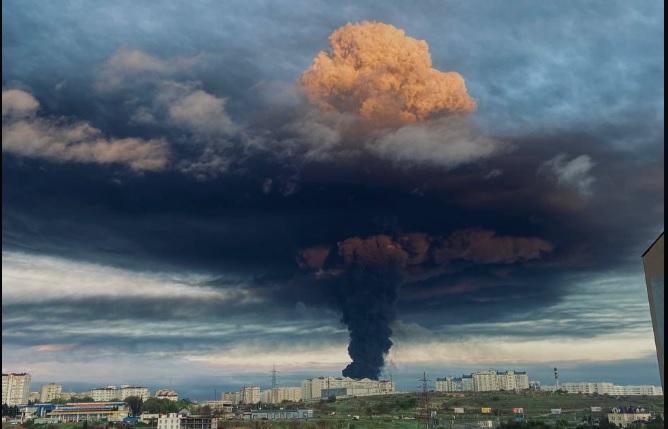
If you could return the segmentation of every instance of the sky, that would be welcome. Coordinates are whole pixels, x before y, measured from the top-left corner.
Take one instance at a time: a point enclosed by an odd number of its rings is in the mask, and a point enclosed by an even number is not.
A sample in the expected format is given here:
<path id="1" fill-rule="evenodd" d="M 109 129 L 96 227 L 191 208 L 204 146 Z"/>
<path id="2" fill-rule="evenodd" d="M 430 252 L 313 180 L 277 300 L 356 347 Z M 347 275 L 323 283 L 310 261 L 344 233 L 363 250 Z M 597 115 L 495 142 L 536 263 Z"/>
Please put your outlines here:
<path id="1" fill-rule="evenodd" d="M 269 387 L 272 365 L 277 365 L 280 385 L 297 385 L 304 377 L 349 375 L 393 378 L 400 390 L 415 390 L 424 371 L 430 379 L 490 368 L 527 370 L 530 379 L 552 384 L 554 367 L 560 368 L 560 380 L 660 385 L 641 255 L 664 229 L 664 35 L 662 1 L 489 2 L 485 1 L 339 1 L 51 2 L 10 0 L 2 3 L 2 372 L 30 372 L 35 391 L 40 383 L 57 382 L 72 390 L 123 383 L 157 388 L 176 387 L 182 396 L 205 400 L 248 383 Z"/>

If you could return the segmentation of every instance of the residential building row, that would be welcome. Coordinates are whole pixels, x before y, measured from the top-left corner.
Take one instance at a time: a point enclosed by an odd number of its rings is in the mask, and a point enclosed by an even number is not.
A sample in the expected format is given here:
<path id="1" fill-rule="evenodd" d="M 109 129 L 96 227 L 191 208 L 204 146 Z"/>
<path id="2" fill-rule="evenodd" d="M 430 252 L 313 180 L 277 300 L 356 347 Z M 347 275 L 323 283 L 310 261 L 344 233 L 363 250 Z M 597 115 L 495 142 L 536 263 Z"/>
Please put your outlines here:
<path id="1" fill-rule="evenodd" d="M 372 380 L 367 378 L 361 379 L 355 379 L 347 377 L 320 377 L 316 378 L 310 378 L 301 382 L 302 400 L 324 399 L 333 396 L 339 397 L 352 396 L 380 395 L 394 393 L 395 391 L 395 384 L 390 380 Z"/>
<path id="2" fill-rule="evenodd" d="M 437 378 L 435 385 L 435 390 L 441 392 L 452 392 L 475 391 L 475 392 L 509 390 L 522 390 L 531 388 L 528 376 L 526 372 L 485 370 L 458 377 L 454 377 L 448 376 L 444 378 Z"/>
<path id="3" fill-rule="evenodd" d="M 384 380 L 356 379 L 345 377 L 319 377 L 302 380 L 301 386 L 278 387 L 270 389 L 261 390 L 259 386 L 243 386 L 239 391 L 223 392 L 220 400 L 236 404 L 248 405 L 258 403 L 279 404 L 285 401 L 297 402 L 302 401 L 325 399 L 331 396 L 341 397 L 350 396 L 381 395 L 395 392 L 395 386 L 392 381 Z"/>
<path id="4" fill-rule="evenodd" d="M 655 396 L 664 394 L 661 387 L 649 385 L 617 385 L 607 382 L 568 382 L 562 383 L 557 386 L 541 386 L 541 391 L 549 391 L 553 392 L 559 390 L 575 394 L 594 394 L 620 396 L 649 395 Z"/>
<path id="5" fill-rule="evenodd" d="M 124 384 L 119 387 L 109 386 L 91 389 L 80 393 L 64 392 L 61 384 L 51 383 L 42 385 L 38 392 L 30 392 L 31 382 L 31 373 L 2 373 L 2 403 L 9 405 L 24 405 L 29 402 L 36 403 L 46 403 L 58 399 L 69 401 L 74 396 L 89 396 L 96 402 L 109 402 L 115 400 L 122 400 L 130 396 L 137 396 L 146 401 L 150 396 L 149 388 Z M 179 399 L 176 391 L 171 389 L 157 389 L 153 397 L 175 401 Z"/>

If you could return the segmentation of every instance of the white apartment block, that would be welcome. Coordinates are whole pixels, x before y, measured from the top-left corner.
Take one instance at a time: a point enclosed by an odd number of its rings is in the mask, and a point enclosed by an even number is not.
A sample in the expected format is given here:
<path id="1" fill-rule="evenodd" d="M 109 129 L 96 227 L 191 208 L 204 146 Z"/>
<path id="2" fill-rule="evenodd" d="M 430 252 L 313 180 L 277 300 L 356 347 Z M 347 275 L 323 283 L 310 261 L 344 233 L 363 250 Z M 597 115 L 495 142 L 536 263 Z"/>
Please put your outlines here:
<path id="1" fill-rule="evenodd" d="M 302 382 L 301 389 L 301 399 L 307 400 L 316 398 L 320 400 L 323 390 L 334 389 L 346 389 L 346 395 L 350 396 L 379 395 L 395 392 L 395 387 L 393 382 L 386 380 L 354 379 L 347 377 L 319 377 L 317 378 L 307 379 Z"/>
<path id="2" fill-rule="evenodd" d="M 135 396 L 140 397 L 144 401 L 150 398 L 150 393 L 148 389 L 149 388 L 137 386 L 121 385 L 120 392 L 121 395 L 120 398 L 122 400 L 130 396 Z"/>
<path id="3" fill-rule="evenodd" d="M 170 413 L 164 416 L 160 416 L 157 421 L 157 429 L 180 429 L 180 423 L 181 419 L 178 413 Z"/>
<path id="4" fill-rule="evenodd" d="M 472 375 L 464 375 L 460 378 L 452 377 L 438 378 L 436 382 L 435 389 L 436 391 L 445 392 L 452 392 L 473 391 L 473 379 Z"/>
<path id="5" fill-rule="evenodd" d="M 619 396 L 650 395 L 654 396 L 663 395 L 662 387 L 647 385 L 632 385 L 622 386 L 607 382 L 569 382 L 560 384 L 558 389 L 574 394 L 593 394 Z M 540 390 L 547 391 L 553 391 L 558 390 L 553 386 L 542 386 Z"/>
<path id="6" fill-rule="evenodd" d="M 247 405 L 252 404 L 256 404 L 260 402 L 260 390 L 259 386 L 243 386 L 240 390 L 238 394 L 238 398 L 242 404 Z"/>
<path id="7" fill-rule="evenodd" d="M 176 391 L 171 389 L 157 389 L 155 392 L 155 398 L 160 399 L 167 399 L 174 402 L 178 401 L 178 395 Z"/>
<path id="8" fill-rule="evenodd" d="M 278 387 L 275 389 L 271 389 L 265 390 L 261 392 L 261 399 L 263 403 L 279 404 L 283 402 L 283 401 L 298 402 L 302 399 L 302 387 Z"/>
<path id="9" fill-rule="evenodd" d="M 3 404 L 11 405 L 23 405 L 28 403 L 30 393 L 31 377 L 30 373 L 7 373 L 9 374 L 2 373 L 2 400 Z"/>
<path id="10" fill-rule="evenodd" d="M 148 388 L 136 386 L 123 385 L 119 388 L 113 385 L 101 388 L 94 388 L 87 392 L 87 396 L 92 397 L 95 402 L 109 402 L 113 400 L 123 400 L 130 396 L 137 396 L 146 401 L 150 396 Z"/>
<path id="11" fill-rule="evenodd" d="M 40 391 L 40 395 L 39 400 L 43 403 L 49 402 L 60 397 L 62 390 L 62 385 L 53 383 L 49 383 L 41 386 Z"/>
<path id="12" fill-rule="evenodd" d="M 488 370 L 461 376 L 460 378 L 450 376 L 443 378 L 438 378 L 435 387 L 435 391 L 446 392 L 475 391 L 523 390 L 529 388 L 529 380 L 528 376 L 525 372 L 507 371 L 503 372 Z"/>
<path id="13" fill-rule="evenodd" d="M 236 405 L 240 402 L 239 392 L 223 392 L 221 395 L 221 400 L 224 401 L 228 401 Z"/>
<path id="14" fill-rule="evenodd" d="M 496 391 L 500 390 L 500 386 L 496 371 L 481 371 L 473 374 L 473 379 L 474 391 L 480 392 L 487 391 Z"/>

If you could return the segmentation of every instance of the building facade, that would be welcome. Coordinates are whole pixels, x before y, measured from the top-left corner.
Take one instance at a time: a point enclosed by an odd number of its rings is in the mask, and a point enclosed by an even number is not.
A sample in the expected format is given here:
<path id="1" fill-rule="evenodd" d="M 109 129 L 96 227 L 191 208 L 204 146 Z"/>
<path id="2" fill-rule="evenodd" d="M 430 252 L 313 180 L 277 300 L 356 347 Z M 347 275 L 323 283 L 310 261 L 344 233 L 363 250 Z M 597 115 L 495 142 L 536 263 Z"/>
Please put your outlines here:
<path id="1" fill-rule="evenodd" d="M 221 400 L 224 401 L 228 401 L 236 405 L 240 402 L 239 396 L 239 392 L 234 391 L 232 392 L 223 392 L 221 395 Z"/>
<path id="2" fill-rule="evenodd" d="M 210 416 L 189 415 L 177 413 L 171 413 L 159 417 L 157 423 L 157 429 L 217 429 L 218 423 L 218 418 Z"/>
<path id="3" fill-rule="evenodd" d="M 174 402 L 178 401 L 178 395 L 176 391 L 171 389 L 157 389 L 155 392 L 155 398 L 160 399 L 167 399 Z"/>
<path id="4" fill-rule="evenodd" d="M 119 389 L 115 386 L 111 385 L 110 386 L 92 389 L 85 394 L 97 402 L 107 402 L 117 400 L 123 400 L 130 396 L 135 396 L 139 397 L 145 402 L 150 396 L 148 388 L 144 387 L 125 385 L 121 385 Z"/>
<path id="5" fill-rule="evenodd" d="M 624 396 L 645 395 L 658 396 L 663 395 L 662 387 L 647 385 L 628 385 L 622 386 L 607 382 L 568 382 L 559 384 L 559 389 L 573 394 L 592 394 L 618 396 Z M 545 386 L 541 387 L 541 391 L 556 391 L 555 386 Z"/>
<path id="6" fill-rule="evenodd" d="M 271 389 L 265 390 L 261 392 L 261 401 L 264 403 L 279 404 L 283 402 L 283 401 L 298 402 L 302 399 L 302 387 L 278 387 L 275 389 Z"/>
<path id="7" fill-rule="evenodd" d="M 225 401 L 219 400 L 221 401 L 207 401 L 206 403 L 211 409 L 214 413 L 219 414 L 227 415 L 232 413 L 234 404 L 229 401 Z"/>
<path id="8" fill-rule="evenodd" d="M 297 419 L 301 419 L 305 420 L 313 418 L 313 410 L 309 409 L 302 409 L 290 410 L 280 409 L 278 410 L 254 410 L 249 413 L 244 413 L 244 418 L 252 420 L 276 420 Z"/>
<path id="9" fill-rule="evenodd" d="M 347 396 L 381 395 L 395 392 L 395 387 L 393 381 L 383 380 L 357 379 L 346 377 L 319 377 L 303 380 L 301 387 L 301 399 L 305 400 L 322 398 L 322 391 L 330 392 L 334 389 L 346 388 Z"/>
<path id="10" fill-rule="evenodd" d="M 245 405 L 256 404 L 260 402 L 260 390 L 259 386 L 244 386 L 240 389 L 238 399 L 240 400 L 241 404 Z"/>
<path id="11" fill-rule="evenodd" d="M 662 388 L 664 387 L 664 233 L 661 234 L 642 256 L 652 323 Z"/>
<path id="12" fill-rule="evenodd" d="M 180 418 L 179 414 L 175 413 L 170 413 L 163 416 L 162 414 L 157 421 L 157 429 L 180 429 Z"/>
<path id="13" fill-rule="evenodd" d="M 30 393 L 31 377 L 30 373 L 2 373 L 2 403 L 12 406 L 15 405 L 23 405 L 28 403 Z"/>
<path id="14" fill-rule="evenodd" d="M 39 400 L 43 403 L 49 402 L 55 399 L 60 398 L 62 391 L 62 385 L 53 383 L 49 383 L 41 386 L 40 391 L 40 396 Z"/>
<path id="15" fill-rule="evenodd" d="M 528 375 L 524 372 L 508 371 L 503 372 L 497 371 L 487 370 L 477 372 L 467 375 L 463 375 L 461 378 L 448 376 L 444 378 L 437 378 L 435 388 L 436 391 L 445 392 L 486 391 L 513 390 L 524 390 L 530 388 Z"/>
<path id="16" fill-rule="evenodd" d="M 626 427 L 630 423 L 638 421 L 649 421 L 652 417 L 648 410 L 640 407 L 634 407 L 621 407 L 613 408 L 610 413 L 607 414 L 608 421 L 622 428 Z"/>
<path id="17" fill-rule="evenodd" d="M 70 403 L 62 405 L 57 405 L 54 410 L 47 412 L 46 417 L 55 419 L 60 422 L 98 421 L 103 419 L 114 422 L 120 422 L 130 414 L 124 402 L 115 402 L 99 402 L 77 403 Z"/>

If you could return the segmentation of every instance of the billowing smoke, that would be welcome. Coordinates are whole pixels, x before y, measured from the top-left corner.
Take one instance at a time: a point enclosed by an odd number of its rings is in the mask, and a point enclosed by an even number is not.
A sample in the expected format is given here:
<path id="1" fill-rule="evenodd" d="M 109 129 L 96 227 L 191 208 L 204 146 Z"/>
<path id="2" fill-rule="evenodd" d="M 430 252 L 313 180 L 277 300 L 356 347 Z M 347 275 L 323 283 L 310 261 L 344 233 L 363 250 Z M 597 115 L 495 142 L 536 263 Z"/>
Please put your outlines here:
<path id="1" fill-rule="evenodd" d="M 492 231 L 480 229 L 466 229 L 453 232 L 449 237 L 433 236 L 423 233 L 408 233 L 394 237 L 379 235 L 364 238 L 352 237 L 338 243 L 335 251 L 329 246 L 316 246 L 302 250 L 296 258 L 300 268 L 314 272 L 313 281 L 332 281 L 325 289 L 333 306 L 341 312 L 341 321 L 347 325 L 350 337 L 348 351 L 352 361 L 342 372 L 345 377 L 378 379 L 385 362 L 385 358 L 393 344 L 391 324 L 397 319 L 397 303 L 399 287 L 403 283 L 444 274 L 450 261 L 459 260 L 482 264 L 507 264 L 540 258 L 554 249 L 551 244 L 539 238 L 498 236 Z"/>
<path id="2" fill-rule="evenodd" d="M 384 358 L 392 346 L 390 325 L 397 317 L 396 304 L 398 287 L 401 281 L 401 274 L 405 266 L 408 256 L 401 246 L 396 243 L 388 236 L 380 235 L 365 239 L 351 238 L 337 244 L 346 271 L 335 291 L 336 302 L 342 312 L 342 320 L 348 327 L 350 339 L 348 351 L 352 361 L 341 373 L 345 376 L 356 378 L 378 379 L 384 363 Z"/>
<path id="3" fill-rule="evenodd" d="M 467 93 L 464 79 L 456 72 L 442 72 L 433 68 L 427 42 L 405 36 L 404 31 L 387 24 L 366 21 L 358 24 L 349 24 L 336 30 L 329 38 L 332 53 L 320 52 L 309 69 L 301 75 L 299 82 L 301 89 L 311 102 L 324 110 L 357 114 L 367 128 L 381 128 L 398 126 L 422 121 L 438 113 L 457 113 L 468 114 L 475 110 L 476 103 Z"/>

